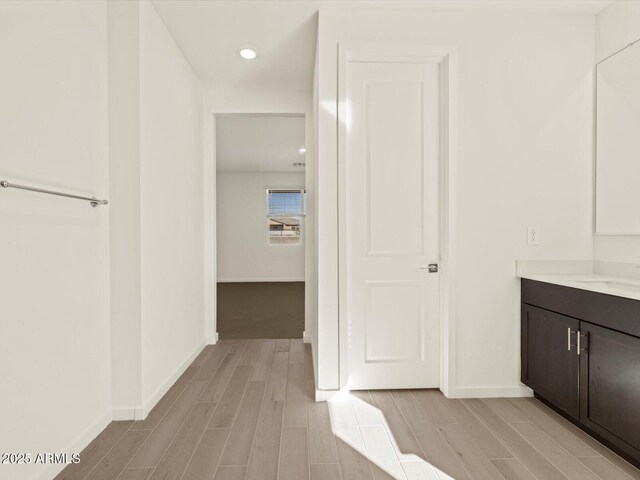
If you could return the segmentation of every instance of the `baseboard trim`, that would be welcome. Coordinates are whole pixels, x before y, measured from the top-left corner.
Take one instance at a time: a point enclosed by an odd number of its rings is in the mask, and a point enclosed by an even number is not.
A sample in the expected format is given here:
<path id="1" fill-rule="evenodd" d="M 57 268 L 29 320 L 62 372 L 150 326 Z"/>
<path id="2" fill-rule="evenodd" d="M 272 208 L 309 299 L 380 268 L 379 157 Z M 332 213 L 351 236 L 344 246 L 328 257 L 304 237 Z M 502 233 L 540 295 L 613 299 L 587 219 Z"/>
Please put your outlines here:
<path id="1" fill-rule="evenodd" d="M 135 416 L 135 420 L 144 420 L 153 408 L 167 392 L 169 389 L 185 371 L 197 356 L 205 347 L 209 343 L 206 341 L 202 341 L 198 346 L 180 365 L 167 379 L 164 383 L 157 388 L 155 392 L 151 395 L 147 401 L 143 402 L 142 408 L 136 408 Z"/>
<path id="2" fill-rule="evenodd" d="M 211 345 L 215 345 L 218 342 L 219 338 L 219 333 L 217 332 L 215 332 L 213 337 L 208 337 L 207 340 L 207 344 Z"/>
<path id="3" fill-rule="evenodd" d="M 303 343 L 307 343 L 311 344 L 312 342 L 312 337 L 305 332 L 307 331 L 303 331 Z"/>
<path id="4" fill-rule="evenodd" d="M 114 421 L 135 420 L 136 416 L 136 410 L 138 410 L 134 407 L 132 408 L 116 408 L 112 409 L 112 418 Z"/>
<path id="5" fill-rule="evenodd" d="M 504 387 L 456 387 L 450 390 L 449 394 L 449 398 L 508 398 L 529 397 L 533 397 L 533 391 L 527 387 L 513 386 L 506 386 Z"/>
<path id="6" fill-rule="evenodd" d="M 315 402 L 334 401 L 345 401 L 349 400 L 350 391 L 347 387 L 337 390 L 323 390 L 315 389 Z"/>
<path id="7" fill-rule="evenodd" d="M 533 397 L 533 391 L 527 387 L 457 387 L 448 398 L 508 398 Z M 339 390 L 315 390 L 315 398 L 316 402 L 329 401 L 338 401 L 347 399 L 350 391 L 347 387 Z"/>
<path id="8" fill-rule="evenodd" d="M 79 453 L 93 440 L 103 431 L 112 420 L 112 411 L 109 410 L 104 413 L 66 447 L 57 451 L 61 453 Z M 33 478 L 35 480 L 49 480 L 55 477 L 68 465 L 65 464 L 47 464 L 40 470 L 39 470 Z"/>
<path id="9" fill-rule="evenodd" d="M 249 282 L 253 283 L 260 282 L 268 283 L 275 282 L 305 282 L 305 278 L 303 277 L 301 278 L 238 278 L 232 278 L 228 279 L 220 278 L 217 279 L 217 283 L 245 283 Z"/>

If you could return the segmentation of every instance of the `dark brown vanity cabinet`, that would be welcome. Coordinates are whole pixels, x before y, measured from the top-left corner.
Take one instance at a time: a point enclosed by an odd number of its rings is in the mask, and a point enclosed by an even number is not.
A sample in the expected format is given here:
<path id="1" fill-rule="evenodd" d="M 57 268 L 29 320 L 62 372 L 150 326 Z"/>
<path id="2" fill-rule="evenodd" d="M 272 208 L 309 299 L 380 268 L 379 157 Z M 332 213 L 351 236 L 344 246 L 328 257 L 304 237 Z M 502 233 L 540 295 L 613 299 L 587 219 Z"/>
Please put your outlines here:
<path id="1" fill-rule="evenodd" d="M 576 334 L 579 328 L 579 321 L 572 318 L 529 305 L 523 304 L 522 309 L 522 353 L 523 357 L 522 372 L 524 383 L 565 412 L 575 418 L 579 417 L 579 359 L 571 342 L 575 342 Z"/>
<path id="2" fill-rule="evenodd" d="M 581 355 L 580 368 L 580 419 L 588 427 L 601 435 L 614 435 L 630 445 L 633 450 L 640 453 L 640 338 L 590 324 L 582 321 L 580 330 L 585 339 L 586 351 Z"/>
<path id="3" fill-rule="evenodd" d="M 534 390 L 536 396 L 637 465 L 640 465 L 640 301 L 546 283 L 522 279 L 521 335 L 521 381 Z"/>

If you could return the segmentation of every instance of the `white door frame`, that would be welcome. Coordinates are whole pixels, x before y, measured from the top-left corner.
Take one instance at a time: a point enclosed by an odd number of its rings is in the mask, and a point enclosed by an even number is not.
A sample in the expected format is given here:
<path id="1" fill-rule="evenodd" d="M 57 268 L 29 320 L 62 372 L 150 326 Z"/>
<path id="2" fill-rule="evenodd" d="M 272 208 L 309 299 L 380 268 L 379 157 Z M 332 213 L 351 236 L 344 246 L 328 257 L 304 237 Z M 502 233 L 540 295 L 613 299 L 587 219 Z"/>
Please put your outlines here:
<path id="1" fill-rule="evenodd" d="M 346 173 L 346 142 L 350 119 L 348 115 L 346 91 L 347 83 L 347 67 L 349 62 L 385 62 L 434 63 L 440 65 L 440 104 L 441 108 L 440 131 L 440 261 L 440 349 L 441 361 L 440 388 L 446 396 L 455 395 L 455 333 L 454 290 L 455 285 L 454 238 L 455 231 L 454 216 L 455 209 L 454 184 L 456 152 L 455 148 L 456 104 L 457 78 L 455 49 L 448 46 L 394 44 L 340 44 L 338 54 L 338 185 L 339 317 L 339 369 L 340 387 L 345 388 L 348 384 L 349 369 L 348 362 L 348 316 L 347 267 L 346 250 L 347 246 Z"/>
<path id="2" fill-rule="evenodd" d="M 216 344 L 219 339 L 217 327 L 217 174 L 217 156 L 216 119 L 220 117 L 238 116 L 293 117 L 303 118 L 305 123 L 305 142 L 307 150 L 305 154 L 305 183 L 304 187 L 307 191 L 307 216 L 311 221 L 315 221 L 315 202 L 313 186 L 315 160 L 313 156 L 312 132 L 310 126 L 310 112 L 299 109 L 285 109 L 281 110 L 270 108 L 265 109 L 247 108 L 231 108 L 227 109 L 215 109 L 207 114 L 210 123 L 205 124 L 205 128 L 211 129 L 211 150 L 205 154 L 205 161 L 204 182 L 205 212 L 205 296 L 205 332 L 207 344 Z M 315 284 L 313 264 L 315 245 L 310 241 L 305 241 L 303 245 L 305 252 L 305 270 L 304 274 L 305 282 L 305 329 L 303 333 L 303 341 L 311 344 L 310 327 L 315 320 L 313 309 L 315 304 L 315 296 L 312 289 Z M 209 140 L 205 134 L 205 141 Z"/>

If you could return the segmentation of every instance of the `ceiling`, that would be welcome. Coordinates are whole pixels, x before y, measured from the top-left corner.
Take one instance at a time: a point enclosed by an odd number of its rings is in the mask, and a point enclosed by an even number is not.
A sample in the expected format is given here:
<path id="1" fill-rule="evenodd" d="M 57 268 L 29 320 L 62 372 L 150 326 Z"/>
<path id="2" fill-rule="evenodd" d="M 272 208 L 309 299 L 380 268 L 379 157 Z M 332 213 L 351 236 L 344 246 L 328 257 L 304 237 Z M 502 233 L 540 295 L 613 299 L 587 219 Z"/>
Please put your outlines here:
<path id="1" fill-rule="evenodd" d="M 317 13 L 320 7 L 343 9 L 399 8 L 424 9 L 436 11 L 493 11 L 597 14 L 613 0 L 418 0 L 414 1 L 392 0 L 355 1 L 275 0 L 151 0 L 178 45 L 205 86 L 213 88 L 311 92 L 315 53 L 317 22 Z M 258 51 L 258 57 L 250 62 L 238 56 L 238 49 L 250 45 Z"/>
<path id="2" fill-rule="evenodd" d="M 298 150 L 305 145 L 305 120 L 303 116 L 237 115 L 216 116 L 216 158 L 217 172 L 223 173 L 304 173 L 305 167 L 293 167 L 293 162 L 305 162 L 305 155 Z"/>
<path id="3" fill-rule="evenodd" d="M 311 91 L 317 28 L 316 15 L 318 8 L 314 1 L 247 1 L 155 0 L 153 4 L 180 48 L 205 86 L 220 88 L 236 88 L 254 90 L 272 90 Z M 238 54 L 239 48 L 250 46 L 257 50 L 258 58 L 250 61 L 242 59 Z"/>

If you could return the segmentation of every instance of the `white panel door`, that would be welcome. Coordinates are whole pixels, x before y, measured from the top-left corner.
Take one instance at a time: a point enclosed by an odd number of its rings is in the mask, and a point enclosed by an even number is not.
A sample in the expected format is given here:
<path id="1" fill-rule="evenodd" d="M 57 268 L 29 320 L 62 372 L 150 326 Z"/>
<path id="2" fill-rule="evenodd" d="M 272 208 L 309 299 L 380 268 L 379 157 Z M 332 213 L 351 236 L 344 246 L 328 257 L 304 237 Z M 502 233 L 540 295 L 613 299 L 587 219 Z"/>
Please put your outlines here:
<path id="1" fill-rule="evenodd" d="M 349 326 L 349 389 L 416 388 L 438 387 L 440 383 L 439 274 L 428 272 L 428 263 L 439 263 L 439 65 L 430 63 L 360 62 L 347 62 L 346 107 L 348 120 L 346 138 L 346 180 L 347 310 Z"/>

